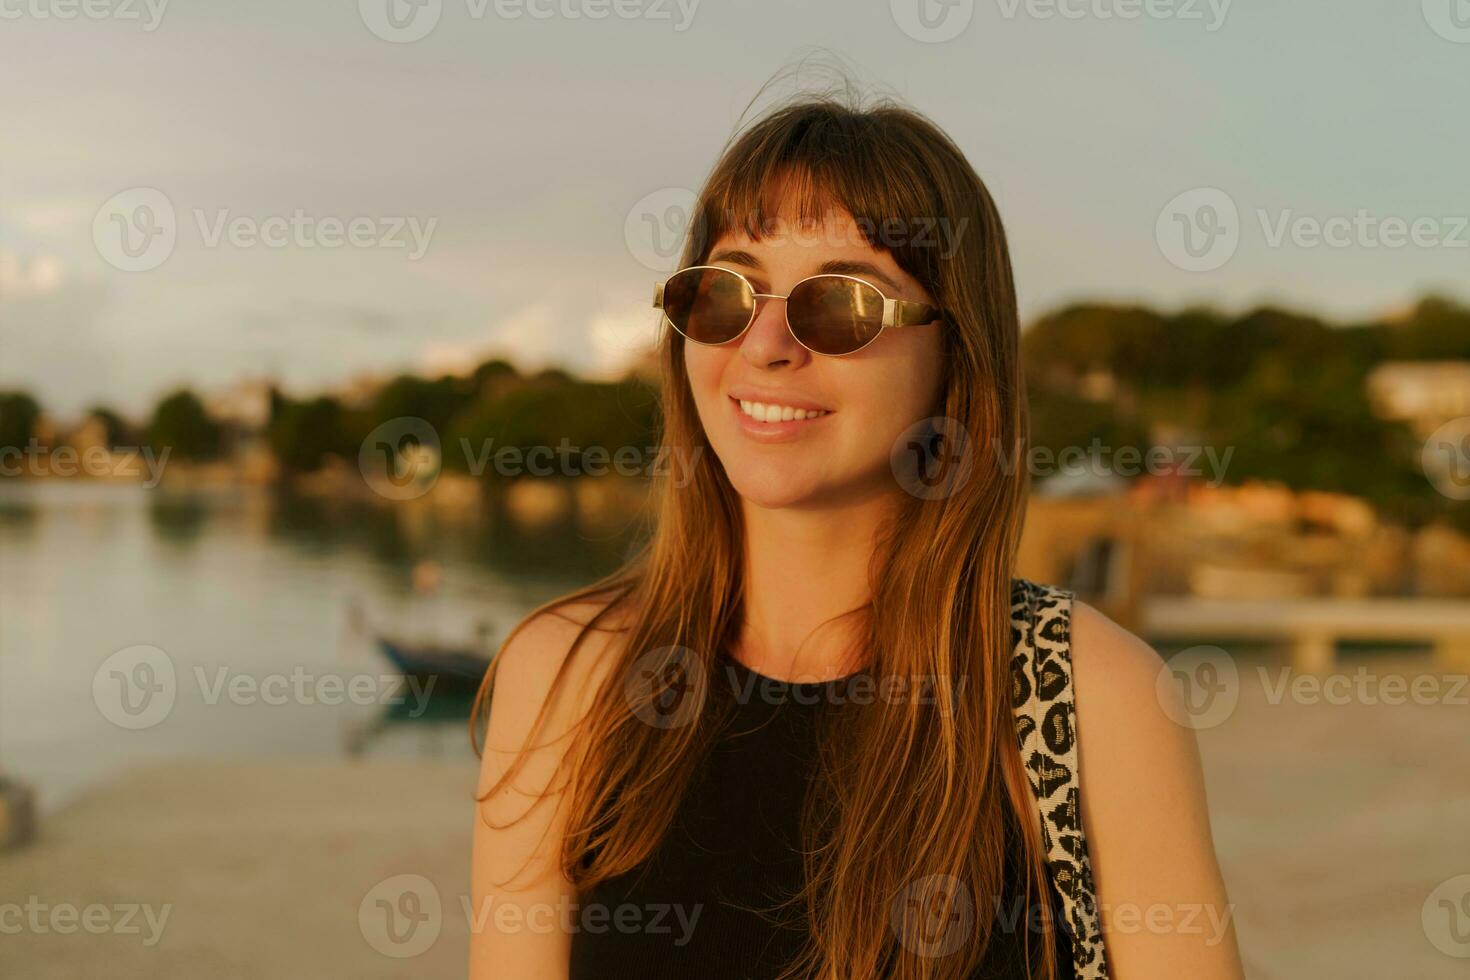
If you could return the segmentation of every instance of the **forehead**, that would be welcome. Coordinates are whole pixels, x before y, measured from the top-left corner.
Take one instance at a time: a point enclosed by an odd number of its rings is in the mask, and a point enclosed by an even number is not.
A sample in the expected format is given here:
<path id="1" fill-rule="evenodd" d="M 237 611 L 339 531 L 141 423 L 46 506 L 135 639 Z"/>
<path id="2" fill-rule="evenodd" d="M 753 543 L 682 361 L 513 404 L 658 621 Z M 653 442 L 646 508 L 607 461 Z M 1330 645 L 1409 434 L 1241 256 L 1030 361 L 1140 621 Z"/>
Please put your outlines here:
<path id="1" fill-rule="evenodd" d="M 760 269 L 768 264 L 795 265 L 805 270 L 841 262 L 880 271 L 893 284 L 905 276 L 890 253 L 871 244 L 872 230 L 841 208 L 833 208 L 814 218 L 804 218 L 786 210 L 749 228 L 739 222 L 732 223 L 710 248 L 706 261 L 712 263 L 724 262 Z"/>
<path id="2" fill-rule="evenodd" d="M 860 221 L 840 206 L 827 205 L 818 214 L 802 214 L 794 204 L 783 202 L 779 210 L 757 214 L 746 220 L 731 219 L 721 223 L 724 227 L 711 250 L 733 244 L 748 248 L 752 245 L 770 249 L 791 247 L 836 249 L 847 248 L 872 253 L 878 251 L 872 246 L 873 222 L 864 219 Z"/>

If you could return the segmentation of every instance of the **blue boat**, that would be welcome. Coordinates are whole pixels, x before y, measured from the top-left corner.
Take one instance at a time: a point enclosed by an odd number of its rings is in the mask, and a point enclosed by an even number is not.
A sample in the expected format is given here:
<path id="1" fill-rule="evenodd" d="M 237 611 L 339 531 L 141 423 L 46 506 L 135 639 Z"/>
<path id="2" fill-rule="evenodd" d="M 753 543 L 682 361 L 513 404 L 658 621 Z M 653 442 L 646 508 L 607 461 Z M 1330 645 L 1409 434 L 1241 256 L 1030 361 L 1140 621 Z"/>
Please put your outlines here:
<path id="1" fill-rule="evenodd" d="M 433 695 L 473 692 L 478 689 L 490 665 L 490 657 L 478 651 L 427 645 L 408 645 L 383 636 L 377 636 L 375 640 L 380 651 L 405 678 L 416 678 Z"/>

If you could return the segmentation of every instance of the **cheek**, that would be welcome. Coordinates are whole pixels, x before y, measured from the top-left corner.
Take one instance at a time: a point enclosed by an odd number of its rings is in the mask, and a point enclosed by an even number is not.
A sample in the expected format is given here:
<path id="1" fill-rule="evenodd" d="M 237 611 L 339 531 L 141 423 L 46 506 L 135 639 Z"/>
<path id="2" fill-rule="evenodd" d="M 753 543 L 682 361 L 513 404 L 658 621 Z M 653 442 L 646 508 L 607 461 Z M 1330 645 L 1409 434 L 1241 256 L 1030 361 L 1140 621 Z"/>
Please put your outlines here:
<path id="1" fill-rule="evenodd" d="M 684 362 L 693 395 L 702 417 L 720 390 L 720 384 L 731 352 L 724 348 L 704 347 L 686 343 L 684 349 Z"/>
<path id="2" fill-rule="evenodd" d="M 724 442 L 719 431 L 721 426 L 721 411 L 724 407 L 722 393 L 731 357 L 736 355 L 736 350 L 724 347 L 709 347 L 686 343 L 684 350 L 684 364 L 694 402 L 702 425 L 707 435 L 717 446 Z"/>
<path id="3" fill-rule="evenodd" d="M 902 355 L 871 364 L 854 364 L 844 387 L 862 417 L 860 430 L 871 435 L 874 444 L 897 435 L 917 421 L 943 410 L 939 402 L 942 376 L 939 349 L 931 338 L 914 338 L 912 348 L 903 350 Z"/>
<path id="4" fill-rule="evenodd" d="M 913 365 L 910 387 L 913 421 L 941 411 L 940 397 L 942 393 L 943 369 L 943 352 L 937 331 L 930 330 L 922 339 L 920 354 Z"/>

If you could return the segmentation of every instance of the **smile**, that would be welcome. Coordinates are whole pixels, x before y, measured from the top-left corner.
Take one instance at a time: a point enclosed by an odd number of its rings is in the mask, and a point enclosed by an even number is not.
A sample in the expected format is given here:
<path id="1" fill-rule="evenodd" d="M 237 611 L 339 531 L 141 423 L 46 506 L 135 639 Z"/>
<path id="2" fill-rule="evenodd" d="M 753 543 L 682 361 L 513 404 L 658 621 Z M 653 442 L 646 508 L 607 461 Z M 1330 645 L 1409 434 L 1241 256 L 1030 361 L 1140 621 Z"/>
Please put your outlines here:
<path id="1" fill-rule="evenodd" d="M 791 406 L 747 400 L 738 400 L 741 412 L 746 416 L 760 422 L 768 423 L 798 421 L 817 418 L 829 414 L 826 410 L 797 408 Z"/>

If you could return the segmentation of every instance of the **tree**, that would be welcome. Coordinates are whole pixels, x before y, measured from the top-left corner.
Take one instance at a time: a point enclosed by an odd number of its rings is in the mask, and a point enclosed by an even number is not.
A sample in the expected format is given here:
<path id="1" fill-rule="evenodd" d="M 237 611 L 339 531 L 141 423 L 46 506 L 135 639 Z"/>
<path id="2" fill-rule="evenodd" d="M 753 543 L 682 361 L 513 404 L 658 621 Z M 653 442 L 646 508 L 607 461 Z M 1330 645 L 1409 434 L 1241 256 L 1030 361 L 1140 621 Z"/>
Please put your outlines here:
<path id="1" fill-rule="evenodd" d="M 546 373 L 495 398 L 473 404 L 452 423 L 446 441 L 446 460 L 457 468 L 508 447 L 524 450 L 545 446 L 555 451 L 565 442 L 571 466 L 582 472 L 579 450 L 595 447 L 610 454 L 625 446 L 635 448 L 643 460 L 656 435 L 657 395 L 650 387 L 636 380 L 608 383 L 572 380 L 559 373 Z M 457 445 L 464 439 L 470 447 L 469 453 L 448 452 L 448 445 Z"/>
<path id="2" fill-rule="evenodd" d="M 97 420 L 103 427 L 105 444 L 111 450 L 122 446 L 131 445 L 136 441 L 131 426 L 116 412 L 103 406 L 95 406 L 87 412 L 87 418 Z"/>
<path id="3" fill-rule="evenodd" d="M 28 393 L 19 391 L 0 391 L 0 448 L 12 447 L 23 450 L 33 437 L 41 411 L 38 402 Z"/>
<path id="4" fill-rule="evenodd" d="M 473 400 L 471 382 L 448 375 L 432 380 L 402 374 L 377 393 L 368 411 L 369 419 L 374 426 L 396 418 L 420 418 L 429 423 L 442 437 L 454 416 Z"/>
<path id="5" fill-rule="evenodd" d="M 326 395 L 303 402 L 295 402 L 283 398 L 275 404 L 267 435 L 272 450 L 285 470 L 307 471 L 319 468 L 330 453 L 346 458 L 356 453 L 347 430 L 346 414 L 338 401 Z"/>
<path id="6" fill-rule="evenodd" d="M 177 457 L 201 461 L 217 458 L 221 447 L 221 428 L 208 414 L 201 400 L 189 389 L 180 389 L 168 395 L 158 404 L 147 427 L 148 441 L 155 450 L 161 452 L 166 448 Z"/>

